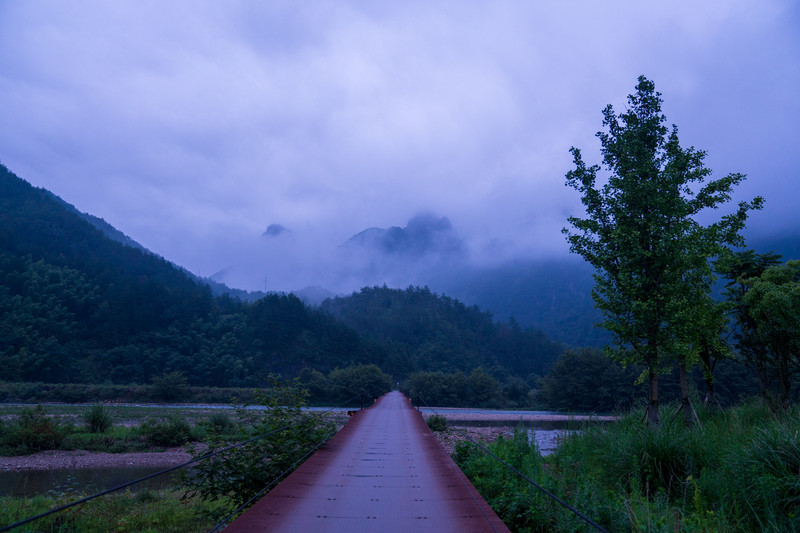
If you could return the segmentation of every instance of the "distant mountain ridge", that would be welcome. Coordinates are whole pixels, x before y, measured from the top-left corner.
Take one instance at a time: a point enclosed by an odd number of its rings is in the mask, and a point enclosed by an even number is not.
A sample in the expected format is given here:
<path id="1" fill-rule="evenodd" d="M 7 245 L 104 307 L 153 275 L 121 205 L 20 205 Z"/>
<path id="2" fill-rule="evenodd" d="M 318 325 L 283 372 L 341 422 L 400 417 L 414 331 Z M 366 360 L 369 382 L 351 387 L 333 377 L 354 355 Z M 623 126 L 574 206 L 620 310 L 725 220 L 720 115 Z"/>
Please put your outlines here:
<path id="1" fill-rule="evenodd" d="M 76 209 L 44 189 L 35 188 L 0 164 L 0 368 L 3 380 L 83 383 L 145 384 L 166 373 L 182 373 L 192 385 L 229 386 L 262 386 L 270 372 L 292 377 L 375 363 L 401 380 L 420 370 L 446 369 L 455 374 L 489 376 L 500 381 L 513 378 L 518 386 L 530 374 L 544 374 L 562 348 L 541 333 L 494 321 L 490 315 L 425 289 L 397 290 L 379 288 L 361 291 L 360 295 L 327 300 L 329 309 L 325 312 L 305 306 L 297 296 L 271 293 L 249 303 L 227 296 L 214 297 L 209 286 L 170 262 L 137 246 L 131 246 L 106 224 L 80 214 Z M 359 331 L 345 323 L 364 308 L 383 309 L 388 298 L 395 311 L 372 313 L 370 323 L 359 322 Z M 322 288 L 311 288 L 306 295 L 317 299 L 329 296 Z M 528 388 L 516 389 L 524 400 Z"/>
<path id="2" fill-rule="evenodd" d="M 467 251 L 465 244 L 456 234 L 450 221 L 447 217 L 438 217 L 432 214 L 420 214 L 411 218 L 404 228 L 393 226 L 387 229 L 381 228 L 369 228 L 355 235 L 343 244 L 342 248 L 360 247 L 370 251 L 392 255 L 400 255 L 416 258 L 431 254 L 446 257 L 462 257 L 466 255 Z"/>
<path id="3" fill-rule="evenodd" d="M 522 326 L 540 329 L 553 339 L 572 346 L 603 346 L 611 340 L 610 334 L 595 325 L 602 321 L 602 315 L 595 307 L 592 295 L 594 285 L 593 268 L 579 257 L 569 256 L 564 258 L 520 259 L 487 268 L 470 264 L 467 247 L 459 238 L 456 245 L 450 244 L 457 234 L 447 218 L 430 216 L 417 222 L 413 218 L 405 228 L 370 228 L 351 237 L 346 243 L 366 253 L 360 260 L 365 274 L 373 284 L 380 284 L 383 279 L 389 280 L 389 286 L 400 288 L 410 285 L 427 286 L 436 291 L 493 313 L 499 320 L 504 321 L 512 317 Z M 795 232 L 769 238 L 750 238 L 747 246 L 763 253 L 772 250 L 782 255 L 784 260 L 800 257 L 800 229 Z M 419 260 L 424 256 L 439 258 L 435 261 Z M 444 235 L 444 239 L 438 240 L 430 236 Z M 424 250 L 423 254 L 408 250 Z M 410 279 L 402 283 L 403 275 Z"/>
<path id="4" fill-rule="evenodd" d="M 307 366 L 325 367 L 380 359 L 379 349 L 365 346 L 353 331 L 320 312 L 308 308 L 292 295 L 269 295 L 249 305 L 231 298 L 213 298 L 210 287 L 157 255 L 118 241 L 96 227 L 97 221 L 80 215 L 73 207 L 46 190 L 33 187 L 0 164 L 0 379 L 14 381 L 145 383 L 164 372 L 182 372 L 195 385 L 260 386 L 270 372 L 295 374 Z"/>
<path id="5" fill-rule="evenodd" d="M 81 212 L 75 207 L 49 191 L 45 191 L 56 201 L 64 205 L 67 209 L 72 211 L 84 220 L 88 222 L 97 229 L 104 235 L 110 239 L 130 247 L 135 248 L 152 253 L 147 250 L 140 244 L 117 229 L 103 219 L 87 213 Z"/>

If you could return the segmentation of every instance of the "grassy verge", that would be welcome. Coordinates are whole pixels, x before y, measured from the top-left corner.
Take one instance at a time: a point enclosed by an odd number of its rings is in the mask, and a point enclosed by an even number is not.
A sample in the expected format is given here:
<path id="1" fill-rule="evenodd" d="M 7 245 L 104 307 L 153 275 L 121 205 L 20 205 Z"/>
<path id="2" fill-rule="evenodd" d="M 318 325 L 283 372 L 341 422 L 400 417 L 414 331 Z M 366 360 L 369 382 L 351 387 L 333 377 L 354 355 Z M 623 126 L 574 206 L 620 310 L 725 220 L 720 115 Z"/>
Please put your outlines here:
<path id="1" fill-rule="evenodd" d="M 722 412 L 699 412 L 702 426 L 687 430 L 680 420 L 667 420 L 658 431 L 642 426 L 640 411 L 623 417 L 619 422 L 604 426 L 587 426 L 580 434 L 571 437 L 552 455 L 542 458 L 523 431 L 510 438 L 503 438 L 488 446 L 494 453 L 611 531 L 799 531 L 800 524 L 800 408 L 778 416 L 760 403 L 755 402 Z M 577 517 L 471 444 L 461 443 L 453 457 L 512 531 L 588 531 L 593 530 Z"/>
<path id="2" fill-rule="evenodd" d="M 181 533 L 208 531 L 215 524 L 211 518 L 223 504 L 219 502 L 204 502 L 199 498 L 182 498 L 180 494 L 168 490 L 116 494 L 97 499 L 39 520 L 13 530 L 20 533 L 27 532 L 56 531 L 63 533 L 107 533 L 111 531 L 125 532 Z M 67 497 L 37 496 L 32 498 L 0 497 L 0 527 L 19 521 L 72 501 L 74 496 Z"/>

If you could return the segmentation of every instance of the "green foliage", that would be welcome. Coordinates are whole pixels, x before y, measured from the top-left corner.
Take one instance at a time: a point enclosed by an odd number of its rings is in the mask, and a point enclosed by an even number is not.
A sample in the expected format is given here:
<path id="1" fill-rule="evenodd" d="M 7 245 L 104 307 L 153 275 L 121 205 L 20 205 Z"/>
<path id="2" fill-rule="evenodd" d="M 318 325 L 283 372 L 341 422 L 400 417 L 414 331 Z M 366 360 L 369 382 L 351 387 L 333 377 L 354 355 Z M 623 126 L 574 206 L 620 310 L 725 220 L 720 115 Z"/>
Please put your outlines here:
<path id="1" fill-rule="evenodd" d="M 44 190 L 34 188 L 0 165 L 0 339 L 0 366 L 5 380 L 86 383 L 146 384 L 182 372 L 190 385 L 255 386 L 272 370 L 294 375 L 308 365 L 328 371 L 335 367 L 380 360 L 380 349 L 366 347 L 352 330 L 340 324 L 327 315 L 309 308 L 293 295 L 270 294 L 250 305 L 227 297 L 212 298 L 210 289 L 163 259 L 140 248 L 108 238 L 70 206 Z M 159 387 L 164 400 L 178 400 L 186 388 Z M 75 397 L 72 401 L 92 400 Z"/>
<path id="2" fill-rule="evenodd" d="M 469 392 L 468 378 L 461 370 L 452 373 L 419 371 L 412 374 L 406 381 L 403 388 L 404 393 L 414 401 L 418 399 L 431 406 L 467 406 L 471 404 L 471 396 Z"/>
<path id="3" fill-rule="evenodd" d="M 500 389 L 498 381 L 481 367 L 473 369 L 468 379 L 469 388 L 472 398 L 472 405 L 478 407 L 490 407 L 494 408 L 499 407 L 501 402 L 500 393 Z"/>
<path id="4" fill-rule="evenodd" d="M 446 418 L 441 415 L 437 414 L 430 416 L 426 419 L 426 423 L 429 428 L 433 431 L 438 432 L 446 431 L 448 427 L 448 423 Z"/>
<path id="5" fill-rule="evenodd" d="M 61 442 L 60 449 L 67 450 L 81 450 L 112 453 L 123 453 L 144 451 L 150 446 L 142 436 L 137 427 L 128 428 L 120 426 L 114 426 L 103 433 L 77 432 L 68 433 Z"/>
<path id="6" fill-rule="evenodd" d="M 578 434 L 570 436 L 552 455 L 542 458 L 522 433 L 489 445 L 490 450 L 545 488 L 562 497 L 579 510 L 611 531 L 794 531 L 800 528 L 800 516 L 797 503 L 800 499 L 800 411 L 795 408 L 776 418 L 762 402 L 751 402 L 727 411 L 699 409 L 702 426 L 689 431 L 677 420 L 666 421 L 658 428 L 642 427 L 640 414 L 630 414 L 614 424 L 587 426 Z M 589 531 L 589 527 L 473 446 L 460 443 L 454 455 L 455 460 L 509 527 L 521 531 Z"/>
<path id="7" fill-rule="evenodd" d="M 202 461 L 184 476 L 184 488 L 189 498 L 198 495 L 204 500 L 217 500 L 222 499 L 226 502 L 223 515 L 237 508 L 271 483 L 276 481 L 317 446 L 331 437 L 336 430 L 330 421 L 323 419 L 321 415 L 302 410 L 306 400 L 305 392 L 296 384 L 281 382 L 273 378 L 273 384 L 270 389 L 260 392 L 257 402 L 265 409 L 248 409 L 244 406 L 237 409 L 237 415 L 241 422 L 238 434 L 233 439 L 220 434 L 210 434 L 208 441 L 208 448 L 194 451 L 195 457 L 226 448 L 230 444 L 261 436 L 265 436 L 244 446 L 225 451 L 211 459 Z"/>
<path id="8" fill-rule="evenodd" d="M 551 409 L 576 412 L 611 412 L 630 409 L 633 405 L 635 393 L 634 381 L 639 372 L 633 368 L 624 369 L 620 364 L 610 359 L 597 349 L 586 348 L 565 351 L 554 364 L 549 374 L 540 380 L 537 401 Z"/>
<path id="9" fill-rule="evenodd" d="M 182 499 L 173 492 L 167 490 L 157 492 L 115 493 L 60 513 L 56 513 L 13 531 L 26 532 L 55 531 L 66 533 L 107 533 L 113 531 L 130 531 L 154 533 L 191 533 L 210 530 L 215 524 L 207 516 L 216 512 L 220 504 L 204 502 L 199 499 Z M 75 496 L 59 496 L 43 495 L 30 498 L 0 496 L 0 526 L 16 522 L 72 501 Z"/>
<path id="10" fill-rule="evenodd" d="M 346 401 L 355 395 L 362 396 L 365 402 L 370 402 L 392 390 L 393 385 L 391 376 L 387 375 L 376 365 L 352 365 L 342 369 L 335 369 L 327 376 L 332 398 L 337 402 Z"/>
<path id="11" fill-rule="evenodd" d="M 28 382 L 0 382 L 0 396 L 11 402 L 28 403 L 42 402 L 55 403 L 108 402 L 137 403 L 152 403 L 160 400 L 152 385 L 79 384 Z M 234 396 L 244 402 L 253 400 L 254 388 L 193 387 L 189 387 L 184 396 L 179 399 L 180 402 L 200 404 L 217 403 L 222 404 L 230 402 Z"/>
<path id="12" fill-rule="evenodd" d="M 330 383 L 327 377 L 323 373 L 318 370 L 307 367 L 303 369 L 298 377 L 298 382 L 308 393 L 310 402 L 320 402 L 329 401 L 331 393 L 330 388 Z"/>
<path id="13" fill-rule="evenodd" d="M 471 443 L 465 441 L 457 445 L 453 458 L 511 531 L 537 532 L 564 531 L 591 531 L 588 526 L 515 473 Z M 602 518 L 620 514 L 613 501 L 604 496 L 599 498 L 587 490 L 586 479 L 564 479 L 551 475 L 534 442 L 529 442 L 527 432 L 518 429 L 511 438 L 501 437 L 489 447 L 493 454 L 534 480 L 547 490 L 567 497 L 570 503 L 608 527 Z M 617 519 L 617 525 L 624 525 L 623 520 Z"/>
<path id="14" fill-rule="evenodd" d="M 185 397 L 188 390 L 188 380 L 182 371 L 175 371 L 166 373 L 153 377 L 152 382 L 154 390 L 154 394 L 157 399 L 167 401 L 180 399 Z"/>
<path id="15" fill-rule="evenodd" d="M 758 343 L 766 349 L 762 353 L 762 365 L 774 375 L 779 385 L 781 405 L 787 409 L 791 398 L 792 377 L 800 372 L 800 261 L 790 261 L 783 265 L 773 266 L 767 269 L 758 277 L 745 281 L 750 287 L 741 300 L 755 328 L 754 334 Z"/>
<path id="16" fill-rule="evenodd" d="M 113 425 L 113 419 L 106 409 L 100 404 L 94 404 L 84 418 L 88 431 L 92 433 L 104 433 Z"/>
<path id="17" fill-rule="evenodd" d="M 780 255 L 773 253 L 759 254 L 751 249 L 723 255 L 715 264 L 716 271 L 729 280 L 725 289 L 725 295 L 737 327 L 735 331 L 736 345 L 738 349 L 738 358 L 756 371 L 762 396 L 766 398 L 773 396 L 773 390 L 779 388 L 776 383 L 780 378 L 771 356 L 769 347 L 758 333 L 758 322 L 750 313 L 750 306 L 745 297 L 755 281 L 769 268 L 780 263 Z"/>
<path id="18" fill-rule="evenodd" d="M 160 447 L 174 447 L 184 445 L 193 439 L 191 428 L 183 417 L 177 415 L 173 415 L 164 419 L 156 419 L 150 418 L 144 421 L 139 429 L 149 445 Z"/>
<path id="19" fill-rule="evenodd" d="M 218 413 L 214 413 L 208 420 L 208 427 L 214 432 L 218 434 L 232 434 L 236 427 L 236 423 L 225 413 L 220 412 Z"/>
<path id="20" fill-rule="evenodd" d="M 69 432 L 69 428 L 63 425 L 56 419 L 45 413 L 44 408 L 40 405 L 24 408 L 16 421 L 4 423 L 0 435 L 0 446 L 6 454 L 24 454 L 36 451 L 56 449 L 60 446 L 65 436 Z"/>
<path id="21" fill-rule="evenodd" d="M 401 380 L 415 372 L 471 372 L 479 366 L 500 379 L 509 375 L 527 376 L 533 373 L 543 375 L 560 352 L 562 346 L 551 341 L 539 331 L 521 329 L 514 319 L 505 324 L 495 322 L 492 315 L 475 307 L 469 307 L 457 300 L 431 292 L 427 287 L 410 287 L 404 290 L 376 287 L 364 288 L 347 297 L 326 300 L 320 308 L 340 320 L 376 345 L 386 347 L 385 359 L 377 363 L 389 373 Z"/>
<path id="22" fill-rule="evenodd" d="M 608 353 L 624 364 L 641 364 L 647 367 L 650 384 L 648 420 L 651 425 L 658 425 L 658 374 L 669 368 L 675 358 L 683 369 L 690 369 L 699 356 L 700 344 L 719 335 L 718 320 L 697 320 L 701 317 L 722 311 L 709 303 L 708 297 L 714 280 L 708 260 L 723 253 L 726 245 L 741 246 L 743 242 L 740 235 L 749 209 L 761 208 L 762 198 L 740 203 L 735 212 L 708 226 L 701 226 L 695 217 L 703 211 L 729 201 L 732 189 L 746 177 L 736 173 L 704 184 L 711 171 L 704 166 L 705 152 L 680 146 L 676 126 L 669 132 L 661 108 L 662 99 L 651 81 L 640 77 L 634 94 L 628 95 L 628 109 L 618 116 L 610 105 L 604 111 L 603 124 L 609 131 L 596 134 L 601 142 L 604 166 L 609 172 L 605 185 L 597 186 L 600 165 L 586 166 L 578 149 L 572 147 L 575 169 L 567 173 L 567 185 L 581 192 L 587 218 L 569 217 L 575 232 L 564 229 L 572 251 L 581 255 L 596 268 L 594 298 L 605 319 L 602 326 L 610 331 L 619 350 Z"/>

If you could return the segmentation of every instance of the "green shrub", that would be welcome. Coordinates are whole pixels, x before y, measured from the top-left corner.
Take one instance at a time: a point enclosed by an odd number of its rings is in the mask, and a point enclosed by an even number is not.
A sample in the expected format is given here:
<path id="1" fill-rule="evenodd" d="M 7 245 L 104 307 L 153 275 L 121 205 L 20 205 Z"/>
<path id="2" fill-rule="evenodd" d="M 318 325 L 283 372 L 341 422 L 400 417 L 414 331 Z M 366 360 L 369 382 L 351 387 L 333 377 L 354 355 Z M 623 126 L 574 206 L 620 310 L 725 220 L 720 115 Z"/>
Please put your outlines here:
<path id="1" fill-rule="evenodd" d="M 213 413 L 208 420 L 208 426 L 213 431 L 220 434 L 230 434 L 236 429 L 236 425 L 227 413 L 220 412 L 218 413 Z"/>
<path id="2" fill-rule="evenodd" d="M 189 442 L 192 438 L 192 433 L 189 424 L 180 416 L 174 415 L 164 419 L 157 419 L 149 418 L 144 421 L 140 427 L 140 431 L 145 437 L 146 441 L 149 445 L 161 447 L 171 447 L 180 446 Z"/>
<path id="3" fill-rule="evenodd" d="M 4 445 L 15 450 L 19 453 L 29 453 L 34 451 L 49 450 L 59 448 L 64 437 L 67 432 L 67 428 L 63 426 L 56 420 L 47 415 L 40 404 L 35 407 L 23 409 L 15 424 L 9 424 L 4 434 Z"/>
<path id="4" fill-rule="evenodd" d="M 445 417 L 441 415 L 436 414 L 431 416 L 426 419 L 426 423 L 431 430 L 434 431 L 439 432 L 447 430 L 448 426 L 447 421 Z"/>
<path id="5" fill-rule="evenodd" d="M 105 433 L 112 425 L 113 421 L 109 412 L 100 404 L 94 404 L 89 411 L 83 418 L 90 433 Z"/>
<path id="6" fill-rule="evenodd" d="M 65 437 L 62 442 L 61 448 L 65 450 L 77 450 L 98 451 L 107 452 L 114 442 L 114 439 L 106 435 L 95 433 L 73 433 Z"/>
<path id="7" fill-rule="evenodd" d="M 244 446 L 226 451 L 210 460 L 200 462 L 188 472 L 183 474 L 184 487 L 189 497 L 199 495 L 205 500 L 217 500 L 221 498 L 228 502 L 228 513 L 238 507 L 294 466 L 307 454 L 334 434 L 335 426 L 322 415 L 302 410 L 307 398 L 306 392 L 294 383 L 284 383 L 273 379 L 273 388 L 257 394 L 258 403 L 267 408 L 257 410 L 244 407 L 237 408 L 237 416 L 242 423 L 237 434 L 233 436 L 211 432 L 207 441 L 209 448 L 195 451 L 193 455 L 198 456 L 256 436 L 267 435 Z"/>
<path id="8" fill-rule="evenodd" d="M 187 396 L 189 389 L 188 380 L 184 373 L 180 371 L 175 371 L 155 376 L 152 380 L 153 388 L 153 392 L 155 399 L 168 401 L 183 400 Z"/>

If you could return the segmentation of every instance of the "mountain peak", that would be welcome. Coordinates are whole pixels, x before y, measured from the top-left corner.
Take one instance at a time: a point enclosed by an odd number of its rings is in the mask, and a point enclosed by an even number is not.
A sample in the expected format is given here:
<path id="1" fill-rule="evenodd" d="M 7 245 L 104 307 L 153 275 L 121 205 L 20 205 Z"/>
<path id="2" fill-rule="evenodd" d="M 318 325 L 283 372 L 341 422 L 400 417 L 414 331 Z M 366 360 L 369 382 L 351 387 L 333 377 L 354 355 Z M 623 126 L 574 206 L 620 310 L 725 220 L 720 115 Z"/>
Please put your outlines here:
<path id="1" fill-rule="evenodd" d="M 292 234 L 291 230 L 280 224 L 273 223 L 268 226 L 264 233 L 262 233 L 262 237 L 275 238 L 285 234 Z"/>
<path id="2" fill-rule="evenodd" d="M 426 213 L 416 215 L 409 220 L 404 228 L 394 226 L 387 228 L 369 228 L 353 236 L 345 243 L 344 247 L 351 247 L 355 246 L 384 254 L 418 257 L 426 255 L 459 256 L 466 254 L 466 247 L 464 243 L 455 232 L 450 221 L 447 217 L 438 217 L 432 214 Z"/>

